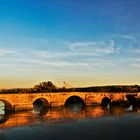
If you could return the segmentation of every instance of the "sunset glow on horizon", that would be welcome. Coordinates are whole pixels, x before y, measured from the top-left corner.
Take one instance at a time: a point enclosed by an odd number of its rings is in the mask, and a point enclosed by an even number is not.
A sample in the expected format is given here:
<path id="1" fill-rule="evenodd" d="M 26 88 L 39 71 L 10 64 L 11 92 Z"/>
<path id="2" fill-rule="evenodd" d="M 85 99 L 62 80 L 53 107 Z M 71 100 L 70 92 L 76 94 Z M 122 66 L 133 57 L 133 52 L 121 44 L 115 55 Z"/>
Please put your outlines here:
<path id="1" fill-rule="evenodd" d="M 101 86 L 104 85 L 140 85 L 140 13 L 140 0 L 116 0 L 118 1 L 110 0 L 82 0 L 78 1 L 72 0 L 19 0 L 0 0 L 0 88 L 17 88 L 32 87 L 36 84 L 43 81 L 51 81 L 56 85 L 61 87 L 64 86 L 64 80 L 71 87 Z"/>

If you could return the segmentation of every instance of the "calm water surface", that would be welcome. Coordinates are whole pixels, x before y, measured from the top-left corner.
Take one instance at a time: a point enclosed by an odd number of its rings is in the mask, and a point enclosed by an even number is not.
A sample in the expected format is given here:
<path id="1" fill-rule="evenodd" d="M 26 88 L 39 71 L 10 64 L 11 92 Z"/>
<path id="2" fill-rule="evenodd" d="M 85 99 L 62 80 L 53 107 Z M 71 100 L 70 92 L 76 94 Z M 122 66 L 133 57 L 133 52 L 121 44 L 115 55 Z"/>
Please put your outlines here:
<path id="1" fill-rule="evenodd" d="M 100 106 L 91 106 L 83 108 L 75 106 L 73 107 L 65 108 L 65 107 L 46 109 L 35 108 L 35 109 L 31 111 L 21 112 L 10 114 L 5 114 L 1 112 L 0 119 L 0 140 L 44 140 L 92 140 L 90 139 L 97 140 L 135 140 L 133 139 L 139 140 L 140 138 L 139 134 L 140 130 L 140 109 L 133 110 L 130 106 L 129 108 L 117 107 L 103 108 Z"/>

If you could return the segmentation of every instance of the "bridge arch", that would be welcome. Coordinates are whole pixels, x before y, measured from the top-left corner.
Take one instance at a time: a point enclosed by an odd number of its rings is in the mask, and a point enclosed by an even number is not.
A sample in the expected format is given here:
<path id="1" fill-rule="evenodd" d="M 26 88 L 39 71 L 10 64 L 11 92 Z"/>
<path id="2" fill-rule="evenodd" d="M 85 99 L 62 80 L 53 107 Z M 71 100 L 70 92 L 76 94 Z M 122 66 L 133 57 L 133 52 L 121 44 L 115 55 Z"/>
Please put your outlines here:
<path id="1" fill-rule="evenodd" d="M 66 106 L 74 104 L 83 104 L 81 105 L 85 106 L 85 104 L 84 100 L 80 97 L 76 95 L 75 95 L 68 97 L 65 102 L 64 105 L 65 106 Z"/>
<path id="2" fill-rule="evenodd" d="M 15 109 L 13 108 L 11 103 L 9 101 L 2 99 L 0 99 L 0 102 L 3 103 L 4 109 L 3 107 L 4 111 L 11 111 Z"/>
<path id="3" fill-rule="evenodd" d="M 102 97 L 101 104 L 102 106 L 106 106 L 110 104 L 111 103 L 111 99 L 108 97 L 104 97 L 103 99 Z"/>
<path id="4" fill-rule="evenodd" d="M 34 100 L 33 103 L 33 107 L 37 106 L 36 107 L 38 106 L 39 107 L 49 107 L 50 105 L 49 101 L 45 98 L 38 98 Z"/>

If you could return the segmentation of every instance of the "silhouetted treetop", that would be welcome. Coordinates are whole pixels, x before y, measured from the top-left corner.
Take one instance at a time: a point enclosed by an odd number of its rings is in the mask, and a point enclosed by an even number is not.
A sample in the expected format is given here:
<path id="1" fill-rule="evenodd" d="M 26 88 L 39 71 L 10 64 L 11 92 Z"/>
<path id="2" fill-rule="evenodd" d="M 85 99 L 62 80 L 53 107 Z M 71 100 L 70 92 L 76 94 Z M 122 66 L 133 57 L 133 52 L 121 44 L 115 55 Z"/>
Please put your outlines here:
<path id="1" fill-rule="evenodd" d="M 51 92 L 56 91 L 56 86 L 50 81 L 46 82 L 42 82 L 37 85 L 34 86 L 34 90 L 36 91 L 43 92 Z"/>

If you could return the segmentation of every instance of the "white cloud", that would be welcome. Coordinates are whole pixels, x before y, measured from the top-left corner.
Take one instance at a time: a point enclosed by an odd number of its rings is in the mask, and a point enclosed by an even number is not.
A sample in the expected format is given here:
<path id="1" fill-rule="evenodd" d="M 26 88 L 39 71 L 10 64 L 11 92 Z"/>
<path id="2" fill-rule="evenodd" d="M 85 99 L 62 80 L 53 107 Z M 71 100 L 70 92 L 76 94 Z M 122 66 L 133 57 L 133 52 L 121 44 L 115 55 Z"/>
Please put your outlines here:
<path id="1" fill-rule="evenodd" d="M 129 57 L 130 57 L 134 56 L 133 57 L 136 55 L 139 55 L 140 53 L 140 40 L 135 36 L 124 34 L 117 34 L 115 35 L 114 35 L 109 36 L 114 40 L 115 40 L 116 43 L 119 47 L 120 45 L 120 51 L 123 55 L 127 56 L 127 60 L 129 55 Z"/>
<path id="2" fill-rule="evenodd" d="M 44 67 L 62 68 L 67 67 L 71 69 L 74 68 L 82 68 L 87 69 L 102 68 L 110 67 L 115 64 L 112 60 L 110 60 L 108 56 L 112 54 L 118 53 L 119 49 L 120 48 L 116 47 L 116 43 L 112 40 L 102 41 L 83 41 L 79 42 L 63 41 L 61 39 L 60 43 L 57 39 L 57 47 L 53 47 L 53 49 L 51 48 L 52 44 L 47 44 L 47 48 L 41 49 L 38 48 L 38 51 L 36 48 L 31 50 L 32 49 L 19 49 L 15 51 L 14 51 L 3 49 L 3 59 L 0 59 L 0 64 L 6 63 L 5 64 L 9 65 L 9 60 L 12 65 L 16 65 L 20 67 L 24 66 L 25 67 L 29 68 L 34 67 L 41 67 L 46 68 Z M 13 55 L 6 55 L 8 54 L 15 54 Z"/>
<path id="3" fill-rule="evenodd" d="M 63 68 L 68 67 L 69 69 L 76 68 L 92 69 L 97 68 L 105 68 L 114 65 L 114 63 L 110 60 L 108 59 L 104 60 L 104 57 L 110 55 L 110 54 L 114 54 L 118 52 L 118 48 L 115 46 L 115 42 L 112 40 L 108 40 L 110 41 L 94 42 L 79 42 L 61 41 L 60 44 L 56 44 L 60 47 L 60 49 L 52 50 L 51 47 L 45 50 L 46 49 L 38 50 L 28 50 L 30 51 L 24 50 L 25 51 L 21 50 L 16 52 L 16 57 L 11 57 L 12 63 L 16 63 L 18 66 L 23 65 L 28 68 L 29 67 L 41 67 L 46 68 L 44 67 L 53 68 Z M 61 43 L 61 47 L 60 45 Z"/>
<path id="4" fill-rule="evenodd" d="M 83 69 L 91 70 L 100 68 L 103 69 L 107 67 L 112 67 L 115 63 L 113 61 L 98 59 L 97 61 L 97 59 L 93 61 L 77 61 L 79 62 L 72 61 L 71 63 L 71 61 L 52 59 L 54 60 L 48 60 L 50 61 L 46 60 L 30 59 L 26 59 L 22 64 L 23 66 L 24 62 L 27 66 L 32 67 L 48 68 L 47 69 L 49 68 L 58 69 L 64 68 L 69 70 L 77 68 L 80 68 L 82 72 Z"/>
<path id="5" fill-rule="evenodd" d="M 140 68 L 140 64 L 136 63 L 132 63 L 134 64 L 131 64 L 131 66 L 138 68 Z"/>
<path id="6" fill-rule="evenodd" d="M 110 54 L 113 54 L 118 53 L 119 49 L 120 48 L 117 48 L 114 41 L 112 40 L 108 41 L 96 42 L 66 42 L 62 43 L 61 41 L 61 45 L 62 45 L 60 50 L 53 51 L 51 50 L 43 50 L 35 51 L 31 54 L 33 54 L 41 58 L 52 59 L 56 59 L 54 58 L 61 59 L 76 57 L 82 57 L 86 59 L 88 58 L 86 57 L 101 57 L 106 56 Z"/>
<path id="7" fill-rule="evenodd" d="M 136 41 L 136 38 L 133 36 L 126 34 L 114 34 L 110 35 L 112 38 L 117 38 L 118 40 L 118 38 L 126 40 L 129 40 Z"/>
<path id="8" fill-rule="evenodd" d="M 12 54 L 14 54 L 16 52 L 11 50 L 0 48 L 0 56 L 6 56 Z"/>
<path id="9" fill-rule="evenodd" d="M 67 44 L 67 46 L 71 51 L 75 52 L 79 52 L 81 55 L 84 54 L 96 56 L 105 55 L 116 53 L 117 49 L 115 45 L 115 42 L 112 40 L 111 40 L 107 42 L 106 41 L 96 42 L 76 42 Z"/>

